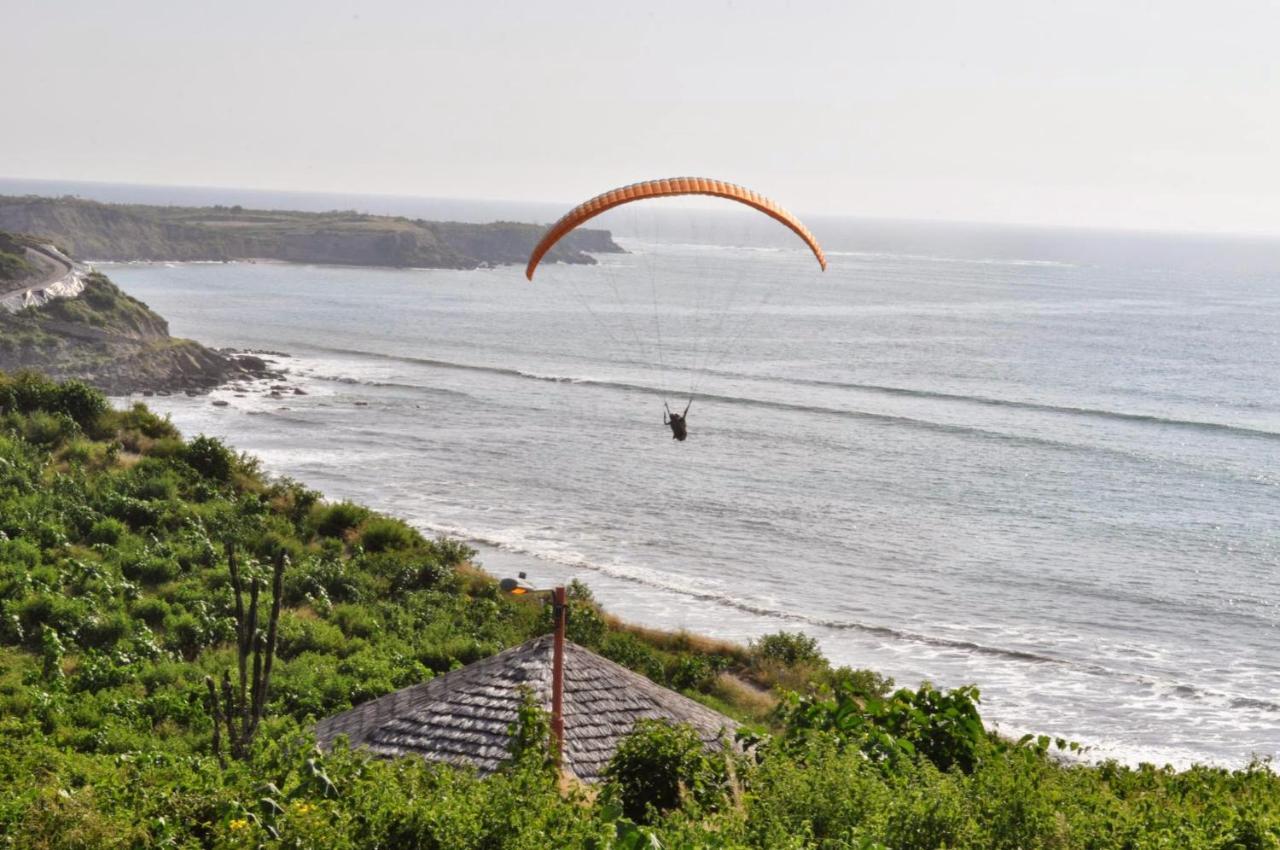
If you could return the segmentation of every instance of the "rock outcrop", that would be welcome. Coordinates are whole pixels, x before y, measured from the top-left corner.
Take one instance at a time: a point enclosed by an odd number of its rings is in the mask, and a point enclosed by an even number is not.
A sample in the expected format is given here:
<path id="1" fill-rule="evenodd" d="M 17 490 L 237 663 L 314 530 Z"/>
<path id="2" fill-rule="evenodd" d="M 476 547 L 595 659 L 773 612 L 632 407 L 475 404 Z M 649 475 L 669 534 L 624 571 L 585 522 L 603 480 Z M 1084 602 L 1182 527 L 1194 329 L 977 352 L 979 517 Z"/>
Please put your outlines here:
<path id="1" fill-rule="evenodd" d="M 258 358 L 215 351 L 190 340 L 171 338 L 166 320 L 117 288 L 103 275 L 89 272 L 82 279 L 83 291 L 74 299 L 53 300 L 12 313 L 0 312 L 0 371 L 34 370 L 58 379 L 79 378 L 112 395 L 146 392 L 202 391 L 241 377 L 259 378 L 272 374 L 266 362 Z"/>

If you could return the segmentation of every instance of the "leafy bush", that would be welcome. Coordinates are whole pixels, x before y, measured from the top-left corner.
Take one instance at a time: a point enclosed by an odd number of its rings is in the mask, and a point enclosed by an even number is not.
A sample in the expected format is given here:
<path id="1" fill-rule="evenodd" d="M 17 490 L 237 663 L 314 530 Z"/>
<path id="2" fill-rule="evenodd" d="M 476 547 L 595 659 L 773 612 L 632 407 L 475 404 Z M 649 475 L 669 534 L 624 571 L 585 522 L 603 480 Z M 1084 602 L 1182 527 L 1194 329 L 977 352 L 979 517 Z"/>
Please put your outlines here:
<path id="1" fill-rule="evenodd" d="M 15 613 L 23 632 L 30 636 L 39 635 L 42 627 L 48 627 L 63 635 L 75 636 L 87 618 L 87 608 L 81 600 L 71 599 L 57 593 L 42 592 L 30 596 L 22 600 L 17 607 Z"/>
<path id="2" fill-rule="evenodd" d="M 228 482 L 235 467 L 235 458 L 231 451 L 217 439 L 202 435 L 194 439 L 187 445 L 183 454 L 183 460 L 203 476 L 213 481 L 223 483 Z"/>
<path id="3" fill-rule="evenodd" d="M 158 555 L 146 555 L 136 560 L 132 560 L 123 566 L 123 573 L 127 578 L 135 580 L 147 585 L 155 585 L 164 583 L 177 578 L 180 573 L 180 566 L 174 559 Z"/>
<path id="4" fill-rule="evenodd" d="M 941 692 L 924 683 L 919 690 L 900 689 L 885 700 L 856 692 L 850 683 L 846 683 L 832 696 L 793 697 L 779 709 L 787 737 L 794 743 L 817 731 L 835 733 L 842 745 L 855 747 L 874 759 L 893 761 L 903 757 L 922 756 L 943 771 L 956 767 L 967 772 L 973 771 L 981 755 L 996 746 L 984 728 L 977 707 L 979 696 L 977 688 L 963 687 Z"/>
<path id="5" fill-rule="evenodd" d="M 109 517 L 98 520 L 94 523 L 87 536 L 89 542 L 95 544 L 113 545 L 117 544 L 126 532 L 126 528 L 120 521 Z"/>
<path id="6" fill-rule="evenodd" d="M 360 524 L 370 513 L 366 508 L 347 502 L 314 506 L 311 513 L 311 524 L 317 534 L 324 537 L 340 538 Z"/>
<path id="7" fill-rule="evenodd" d="M 130 634 L 132 627 L 129 617 L 123 612 L 118 611 L 102 614 L 96 614 L 88 617 L 80 628 L 77 641 L 79 645 L 88 648 L 108 649 Z"/>
<path id="8" fill-rule="evenodd" d="M 677 690 L 708 690 L 721 670 L 714 657 L 705 657 L 683 654 L 676 657 L 665 671 L 665 678 L 668 686 Z"/>
<path id="9" fill-rule="evenodd" d="M 610 631 L 601 642 L 600 654 L 609 659 L 658 681 L 664 679 L 665 674 L 662 661 L 654 649 L 634 635 L 628 632 Z"/>
<path id="10" fill-rule="evenodd" d="M 609 792 L 617 797 L 627 817 L 639 822 L 649 822 L 660 814 L 677 808 L 685 796 L 698 803 L 709 803 L 721 793 L 725 773 L 718 765 L 724 758 L 712 756 L 699 736 L 690 726 L 670 724 L 659 720 L 640 720 L 631 734 L 624 738 L 606 768 L 605 776 L 610 785 Z"/>
<path id="11" fill-rule="evenodd" d="M 421 535 L 401 521 L 382 517 L 374 517 L 369 519 L 361 526 L 358 541 L 366 551 L 376 553 L 408 549 L 422 542 Z"/>
<path id="12" fill-rule="evenodd" d="M 347 637 L 354 637 L 367 638 L 372 637 L 379 631 L 379 625 L 375 616 L 366 607 L 349 604 L 340 604 L 334 606 L 330 615 L 331 621 L 340 628 Z"/>
<path id="13" fill-rule="evenodd" d="M 50 401 L 50 408 L 67 415 L 85 430 L 91 430 L 108 408 L 106 398 L 99 392 L 81 381 L 72 380 L 58 385 Z"/>
<path id="14" fill-rule="evenodd" d="M 28 417 L 23 427 L 23 435 L 26 440 L 36 445 L 49 448 L 67 441 L 79 433 L 79 427 L 71 417 L 62 412 L 52 413 L 37 410 Z"/>
<path id="15" fill-rule="evenodd" d="M 766 635 L 752 642 L 750 646 L 753 654 L 760 659 L 779 662 L 791 666 L 806 664 L 825 666 L 827 662 L 820 650 L 816 639 L 799 632 L 780 631 L 774 634 Z"/>
<path id="16" fill-rule="evenodd" d="M 885 698 L 893 691 L 894 680 L 875 671 L 866 669 L 857 669 L 843 666 L 832 671 L 828 679 L 833 690 L 844 690 L 856 696 L 865 697 Z"/>
<path id="17" fill-rule="evenodd" d="M 168 604 L 162 599 L 155 597 L 149 597 L 136 601 L 130 609 L 130 613 L 134 618 L 146 623 L 150 628 L 158 628 L 163 625 L 171 610 Z"/>

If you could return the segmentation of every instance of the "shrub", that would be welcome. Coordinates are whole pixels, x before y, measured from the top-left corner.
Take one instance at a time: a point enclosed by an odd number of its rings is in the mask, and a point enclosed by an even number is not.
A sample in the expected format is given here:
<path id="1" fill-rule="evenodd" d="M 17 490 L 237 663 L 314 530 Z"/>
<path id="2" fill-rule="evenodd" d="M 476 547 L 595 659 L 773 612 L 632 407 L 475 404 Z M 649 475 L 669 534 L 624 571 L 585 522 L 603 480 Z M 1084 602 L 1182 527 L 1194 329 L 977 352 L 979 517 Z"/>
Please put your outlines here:
<path id="1" fill-rule="evenodd" d="M 311 524 L 317 534 L 324 537 L 338 538 L 344 536 L 346 532 L 356 527 L 369 515 L 369 511 L 361 506 L 346 502 L 315 506 L 311 513 Z"/>
<path id="2" fill-rule="evenodd" d="M 276 559 L 282 556 L 288 558 L 290 563 L 296 563 L 303 558 L 303 547 L 298 541 L 286 532 L 276 531 L 269 531 L 257 540 L 253 548 L 254 553 L 265 562 L 274 563 Z"/>
<path id="3" fill-rule="evenodd" d="M 81 646 L 89 648 L 109 649 L 131 632 L 131 620 L 122 612 L 93 615 L 86 620 L 80 630 L 77 641 Z"/>
<path id="4" fill-rule="evenodd" d="M 340 655 L 347 642 L 346 637 L 338 626 L 321 620 L 305 619 L 289 612 L 283 612 L 279 621 L 278 656 L 283 659 L 293 658 L 305 652 Z"/>
<path id="5" fill-rule="evenodd" d="M 54 410 L 54 400 L 56 393 L 56 384 L 33 372 L 20 372 L 11 376 L 0 375 L 0 411 L 6 412 L 29 413 L 40 410 Z"/>
<path id="6" fill-rule="evenodd" d="M 393 594 L 438 587 L 450 574 L 450 569 L 429 553 L 367 553 L 353 562 L 373 575 L 385 577 L 388 581 Z"/>
<path id="7" fill-rule="evenodd" d="M 463 563 L 473 560 L 477 554 L 476 550 L 460 540 L 439 536 L 430 545 L 441 562 L 448 567 L 455 567 Z"/>
<path id="8" fill-rule="evenodd" d="M 832 671 L 830 677 L 831 686 L 836 690 L 843 688 L 856 695 L 874 697 L 883 699 L 893 691 L 894 679 L 869 669 L 855 669 L 847 666 L 843 666 Z"/>
<path id="9" fill-rule="evenodd" d="M 182 459 L 204 477 L 220 483 L 229 482 L 236 463 L 231 451 L 220 441 L 215 438 L 202 435 L 192 440 L 185 448 Z"/>
<path id="10" fill-rule="evenodd" d="M 368 577 L 351 569 L 340 558 L 321 555 L 301 560 L 285 574 L 285 598 L 287 603 L 296 605 L 310 597 L 335 602 L 354 602 L 359 600 L 362 594 L 361 580 Z"/>
<path id="11" fill-rule="evenodd" d="M 30 569 L 39 565 L 41 561 L 41 549 L 31 541 L 21 538 L 6 540 L 0 534 L 0 562 L 18 564 Z"/>
<path id="12" fill-rule="evenodd" d="M 162 501 L 174 498 L 179 490 L 178 478 L 172 470 L 164 467 L 160 461 L 149 458 L 135 467 L 134 494 L 138 499 L 149 501 Z"/>
<path id="13" fill-rule="evenodd" d="M 710 687 L 718 675 L 723 664 L 716 664 L 717 658 L 713 656 L 705 656 L 681 653 L 667 666 L 665 678 L 669 687 L 678 690 L 704 690 Z"/>
<path id="14" fill-rule="evenodd" d="M 65 636 L 75 636 L 87 617 L 86 605 L 80 600 L 71 599 L 59 593 L 46 593 L 34 594 L 22 600 L 17 607 L 16 613 L 23 632 L 27 636 L 39 635 L 42 626 L 50 627 Z"/>
<path id="15" fill-rule="evenodd" d="M 178 652 L 189 660 L 194 659 L 199 652 L 214 643 L 216 638 L 204 620 L 189 612 L 181 611 L 170 615 L 165 621 L 165 644 L 167 648 Z"/>
<path id="16" fill-rule="evenodd" d="M 115 518 L 106 517 L 95 522 L 88 533 L 87 538 L 90 543 L 97 544 L 113 545 L 117 544 L 126 532 L 125 525 Z"/>
<path id="17" fill-rule="evenodd" d="M 28 416 L 23 427 L 23 436 L 28 442 L 45 447 L 53 447 L 74 437 L 79 433 L 79 427 L 72 418 L 62 412 L 50 413 L 43 411 L 36 411 Z"/>
<path id="18" fill-rule="evenodd" d="M 777 633 L 763 636 L 750 644 L 753 655 L 759 659 L 779 662 L 785 665 L 792 666 L 804 664 L 825 666 L 827 662 L 820 650 L 816 639 L 799 632 L 778 631 Z"/>
<path id="19" fill-rule="evenodd" d="M 104 507 L 107 513 L 127 523 L 132 529 L 139 530 L 153 527 L 159 522 L 161 515 L 161 510 L 156 504 L 130 497 L 117 497 L 112 498 Z"/>
<path id="20" fill-rule="evenodd" d="M 135 602 L 130 611 L 133 617 L 144 622 L 152 628 L 158 628 L 162 626 L 166 618 L 170 613 L 170 606 L 164 601 L 156 597 L 148 597 Z"/>
<path id="21" fill-rule="evenodd" d="M 349 637 L 370 638 L 378 632 L 379 626 L 377 619 L 368 609 L 362 606 L 349 604 L 339 604 L 334 607 L 330 615 L 331 621 L 340 628 L 345 635 Z"/>
<path id="22" fill-rule="evenodd" d="M 606 634 L 600 645 L 600 654 L 607 658 L 628 668 L 639 672 L 656 681 L 665 679 L 662 661 L 656 652 L 647 644 L 631 633 L 613 631 Z"/>
<path id="23" fill-rule="evenodd" d="M 621 743 L 605 770 L 610 792 L 616 795 L 627 817 L 640 822 L 649 822 L 655 815 L 678 808 L 685 793 L 694 801 L 705 804 L 717 797 L 725 776 L 695 730 L 685 725 L 675 725 L 659 720 L 641 720 Z"/>
<path id="24" fill-rule="evenodd" d="M 407 549 L 422 541 L 420 535 L 401 521 L 382 517 L 374 517 L 367 520 L 360 529 L 359 543 L 366 551 L 375 553 Z"/>
<path id="25" fill-rule="evenodd" d="M 831 732 L 842 746 L 856 747 L 875 760 L 887 762 L 918 755 L 927 759 L 941 771 L 956 767 L 967 772 L 973 770 L 981 754 L 992 746 L 977 709 L 979 694 L 975 687 L 963 687 L 941 692 L 924 683 L 918 691 L 902 688 L 885 700 L 855 692 L 847 682 L 830 697 L 792 697 L 778 709 L 787 740 L 802 747 L 813 732 Z"/>
<path id="26" fill-rule="evenodd" d="M 110 415 L 115 419 L 114 424 L 120 431 L 133 431 L 151 440 L 166 438 L 176 438 L 179 433 L 167 416 L 162 416 L 151 411 L 145 404 L 135 403 L 129 410 L 115 412 Z"/>
<path id="27" fill-rule="evenodd" d="M 148 555 L 135 560 L 131 561 L 122 566 L 122 571 L 126 577 L 150 585 L 155 585 L 174 580 L 180 573 L 180 567 L 175 559 L 153 555 Z"/>
<path id="28" fill-rule="evenodd" d="M 52 394 L 51 400 L 53 409 L 65 414 L 75 421 L 81 428 L 89 430 L 109 408 L 104 395 L 78 379 L 62 383 Z"/>

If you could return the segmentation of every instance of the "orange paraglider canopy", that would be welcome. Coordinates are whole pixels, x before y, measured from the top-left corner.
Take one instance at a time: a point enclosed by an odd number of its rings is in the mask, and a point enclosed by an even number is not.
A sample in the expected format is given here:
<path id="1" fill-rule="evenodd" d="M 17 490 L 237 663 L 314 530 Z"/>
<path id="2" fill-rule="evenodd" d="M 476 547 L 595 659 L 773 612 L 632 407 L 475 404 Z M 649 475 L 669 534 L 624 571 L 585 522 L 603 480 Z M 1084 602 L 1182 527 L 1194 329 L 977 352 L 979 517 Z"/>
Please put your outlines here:
<path id="1" fill-rule="evenodd" d="M 589 219 L 620 205 L 646 199 L 682 195 L 705 195 L 723 198 L 745 204 L 775 219 L 796 233 L 808 246 L 825 272 L 827 264 L 823 250 L 809 230 L 794 216 L 769 199 L 745 187 L 707 178 L 681 177 L 640 182 L 606 192 L 577 206 L 550 227 L 532 252 L 526 270 L 526 277 L 530 280 L 543 257 L 560 239 Z"/>

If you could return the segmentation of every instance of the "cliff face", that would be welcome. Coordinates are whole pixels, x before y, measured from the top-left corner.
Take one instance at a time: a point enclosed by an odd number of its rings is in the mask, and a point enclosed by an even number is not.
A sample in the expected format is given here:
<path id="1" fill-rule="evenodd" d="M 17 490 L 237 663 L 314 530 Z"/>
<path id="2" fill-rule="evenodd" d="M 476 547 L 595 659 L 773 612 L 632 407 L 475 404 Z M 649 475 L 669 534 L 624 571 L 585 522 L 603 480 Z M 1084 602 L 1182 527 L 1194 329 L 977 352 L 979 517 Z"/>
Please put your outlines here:
<path id="1" fill-rule="evenodd" d="M 188 340 L 171 338 L 166 320 L 120 290 L 103 275 L 93 273 L 85 278 L 83 295 L 73 300 L 60 300 L 12 314 L 0 312 L 0 371 L 35 370 L 57 379 L 80 378 L 110 394 L 126 394 L 138 391 L 176 391 L 209 389 L 237 376 L 264 374 L 266 365 L 255 359 L 231 357 Z"/>
<path id="2" fill-rule="evenodd" d="M 0 197 L 0 229 L 32 234 L 53 242 L 73 256 L 102 260 L 229 260 L 255 258 L 311 263 L 402 267 L 463 268 L 524 262 L 544 229 L 538 225 L 503 222 L 487 224 L 419 221 L 346 212 L 314 213 L 245 210 L 238 208 L 189 208 L 107 204 L 71 198 Z M 553 262 L 594 263 L 590 253 L 622 252 L 606 231 L 578 230 L 566 237 L 546 258 Z"/>

